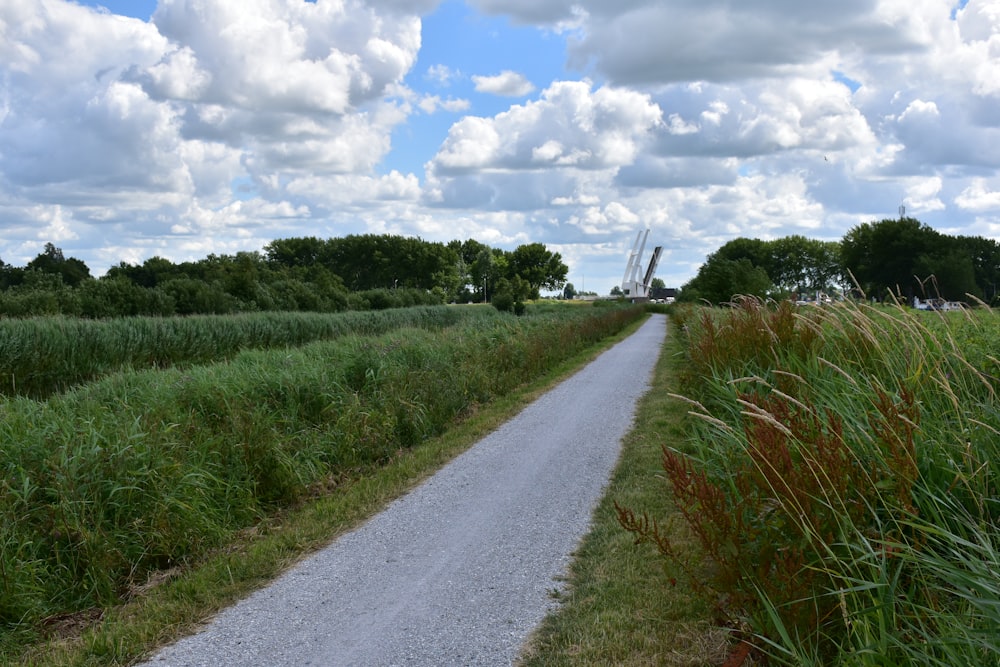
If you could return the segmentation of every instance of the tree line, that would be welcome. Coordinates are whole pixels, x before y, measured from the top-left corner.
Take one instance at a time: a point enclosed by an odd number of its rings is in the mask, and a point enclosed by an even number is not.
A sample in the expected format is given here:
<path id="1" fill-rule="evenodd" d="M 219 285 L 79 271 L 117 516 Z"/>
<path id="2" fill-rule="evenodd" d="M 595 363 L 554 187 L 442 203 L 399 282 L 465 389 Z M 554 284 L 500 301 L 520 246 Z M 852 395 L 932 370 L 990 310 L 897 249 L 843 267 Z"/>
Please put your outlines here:
<path id="1" fill-rule="evenodd" d="M 472 240 L 438 243 L 410 237 L 368 234 L 325 239 L 310 237 L 280 239 L 268 243 L 261 252 L 240 252 L 233 255 L 212 255 L 197 261 L 176 263 L 161 257 L 152 257 L 140 264 L 118 263 L 97 279 L 82 260 L 67 256 L 52 243 L 22 268 L 0 261 L 0 315 L 25 316 L 60 314 L 96 318 L 141 315 L 223 314 L 256 311 L 297 311 L 332 312 L 447 303 L 490 302 L 502 310 L 519 310 L 525 300 L 538 297 L 541 290 L 562 290 L 568 270 L 559 253 L 550 252 L 541 242 L 522 245 L 509 252 Z"/>
<path id="2" fill-rule="evenodd" d="M 856 296 L 881 301 L 892 298 L 911 305 L 914 299 L 942 298 L 956 301 L 981 300 L 990 304 L 997 304 L 1000 279 L 1000 246 L 995 240 L 976 236 L 952 236 L 941 233 L 913 218 L 904 217 L 861 224 L 853 228 L 838 242 L 819 241 L 796 235 L 770 241 L 742 238 L 730 241 L 708 256 L 695 277 L 681 288 L 679 300 L 690 301 L 728 302 L 736 293 L 767 298 L 792 298 L 820 293 L 852 292 Z"/>

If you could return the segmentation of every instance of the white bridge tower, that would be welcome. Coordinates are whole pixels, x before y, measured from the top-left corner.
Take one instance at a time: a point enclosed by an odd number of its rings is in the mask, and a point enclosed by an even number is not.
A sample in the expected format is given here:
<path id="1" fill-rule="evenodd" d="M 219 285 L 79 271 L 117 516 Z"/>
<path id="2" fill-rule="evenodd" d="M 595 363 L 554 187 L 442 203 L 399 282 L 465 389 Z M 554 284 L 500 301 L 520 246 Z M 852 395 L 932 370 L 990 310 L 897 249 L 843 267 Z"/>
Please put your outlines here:
<path id="1" fill-rule="evenodd" d="M 646 271 L 641 282 L 638 278 L 642 261 L 642 257 L 650 230 L 646 228 L 645 232 L 640 230 L 633 245 L 622 282 L 622 291 L 625 297 L 632 299 L 645 299 L 649 297 L 649 287 L 655 273 L 662 251 L 662 246 L 655 246 Z"/>

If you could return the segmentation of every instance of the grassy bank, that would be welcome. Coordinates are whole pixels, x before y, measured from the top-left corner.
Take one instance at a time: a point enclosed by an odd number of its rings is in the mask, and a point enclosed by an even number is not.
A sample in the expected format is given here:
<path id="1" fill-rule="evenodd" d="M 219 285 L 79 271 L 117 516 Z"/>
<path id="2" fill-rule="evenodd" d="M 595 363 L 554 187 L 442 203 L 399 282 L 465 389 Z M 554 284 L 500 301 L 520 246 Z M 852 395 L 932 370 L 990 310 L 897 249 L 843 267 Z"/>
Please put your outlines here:
<path id="1" fill-rule="evenodd" d="M 686 343 L 679 385 L 692 414 L 685 437 L 666 442 L 660 468 L 675 515 L 648 501 L 627 503 L 618 517 L 638 538 L 655 546 L 671 578 L 718 601 L 717 614 L 774 665 L 922 665 L 999 664 L 1000 595 L 998 551 L 1000 422 L 997 369 L 1000 324 L 992 311 L 934 314 L 848 303 L 808 310 L 747 300 L 726 311 L 680 311 L 675 332 Z"/>
<path id="2" fill-rule="evenodd" d="M 33 664 L 111 664 L 125 662 L 172 632 L 163 628 L 189 624 L 269 576 L 298 553 L 330 538 L 331 533 L 371 511 L 463 445 L 427 445 L 459 420 L 485 428 L 475 417 L 528 381 L 547 374 L 640 318 L 642 309 L 569 308 L 525 318 L 502 317 L 489 325 L 459 326 L 436 332 L 408 328 L 378 337 L 351 336 L 294 350 L 243 352 L 228 362 L 190 368 L 117 374 L 42 403 L 21 397 L 2 403 L 0 468 L 6 471 L 0 498 L 3 587 L 0 598 L 3 622 L 0 660 Z M 44 640 L 75 624 L 101 618 L 96 630 L 66 642 Z M 289 512 L 313 517 L 294 528 L 285 527 Z M 150 584 L 171 580 L 148 595 Z"/>

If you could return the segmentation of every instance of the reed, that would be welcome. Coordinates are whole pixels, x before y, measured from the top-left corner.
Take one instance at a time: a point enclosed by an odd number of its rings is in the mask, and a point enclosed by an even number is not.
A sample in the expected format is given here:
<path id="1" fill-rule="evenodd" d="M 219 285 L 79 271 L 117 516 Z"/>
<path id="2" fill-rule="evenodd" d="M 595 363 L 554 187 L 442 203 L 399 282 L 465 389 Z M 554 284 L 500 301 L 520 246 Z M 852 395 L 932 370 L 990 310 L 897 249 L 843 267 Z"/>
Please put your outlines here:
<path id="1" fill-rule="evenodd" d="M 689 580 L 717 591 L 721 614 L 733 628 L 743 629 L 774 662 L 784 664 L 995 664 L 1000 658 L 1000 639 L 988 629 L 1000 627 L 996 538 L 1000 420 L 996 392 L 997 317 L 991 312 L 940 314 L 848 303 L 826 308 L 796 309 L 790 305 L 742 299 L 731 311 L 686 311 L 678 325 L 687 342 L 684 390 L 692 405 L 691 436 L 684 445 L 664 448 L 663 463 L 672 496 L 710 565 L 688 567 Z M 674 559 L 670 532 L 640 512 L 621 507 L 621 524 Z"/>
<path id="2" fill-rule="evenodd" d="M 435 330 L 469 320 L 485 319 L 491 316 L 487 309 L 462 307 L 422 306 L 389 310 L 330 314 L 302 313 L 265 313 L 158 318 L 154 317 L 137 317 L 106 320 L 90 320 L 59 316 L 24 319 L 0 319 L 0 395 L 42 398 L 122 369 L 179 366 L 205 363 L 229 358 L 242 350 L 294 347 L 318 340 L 331 340 L 350 334 L 373 335 L 404 327 L 417 327 Z"/>

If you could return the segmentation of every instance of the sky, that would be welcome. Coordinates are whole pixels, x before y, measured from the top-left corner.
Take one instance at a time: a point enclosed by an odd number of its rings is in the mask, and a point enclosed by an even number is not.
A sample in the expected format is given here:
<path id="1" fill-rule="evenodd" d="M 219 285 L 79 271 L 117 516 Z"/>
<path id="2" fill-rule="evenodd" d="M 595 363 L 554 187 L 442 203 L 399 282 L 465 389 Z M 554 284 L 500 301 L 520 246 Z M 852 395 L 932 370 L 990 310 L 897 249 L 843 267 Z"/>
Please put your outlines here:
<path id="1" fill-rule="evenodd" d="M 176 262 L 260 249 L 277 238 L 391 233 L 439 242 L 472 239 L 507 250 L 536 241 L 561 254 L 576 290 L 605 294 L 621 283 L 632 244 L 641 231 L 650 229 L 644 264 L 653 245 L 664 247 L 657 274 L 671 288 L 689 281 L 709 254 L 736 237 L 771 239 L 794 235 L 835 242 L 856 225 L 907 214 L 947 234 L 1000 238 L 1000 0 L 286 0 L 0 0 L 0 260 L 21 267 L 52 243 L 101 276 L 110 266 L 161 256 Z"/>

